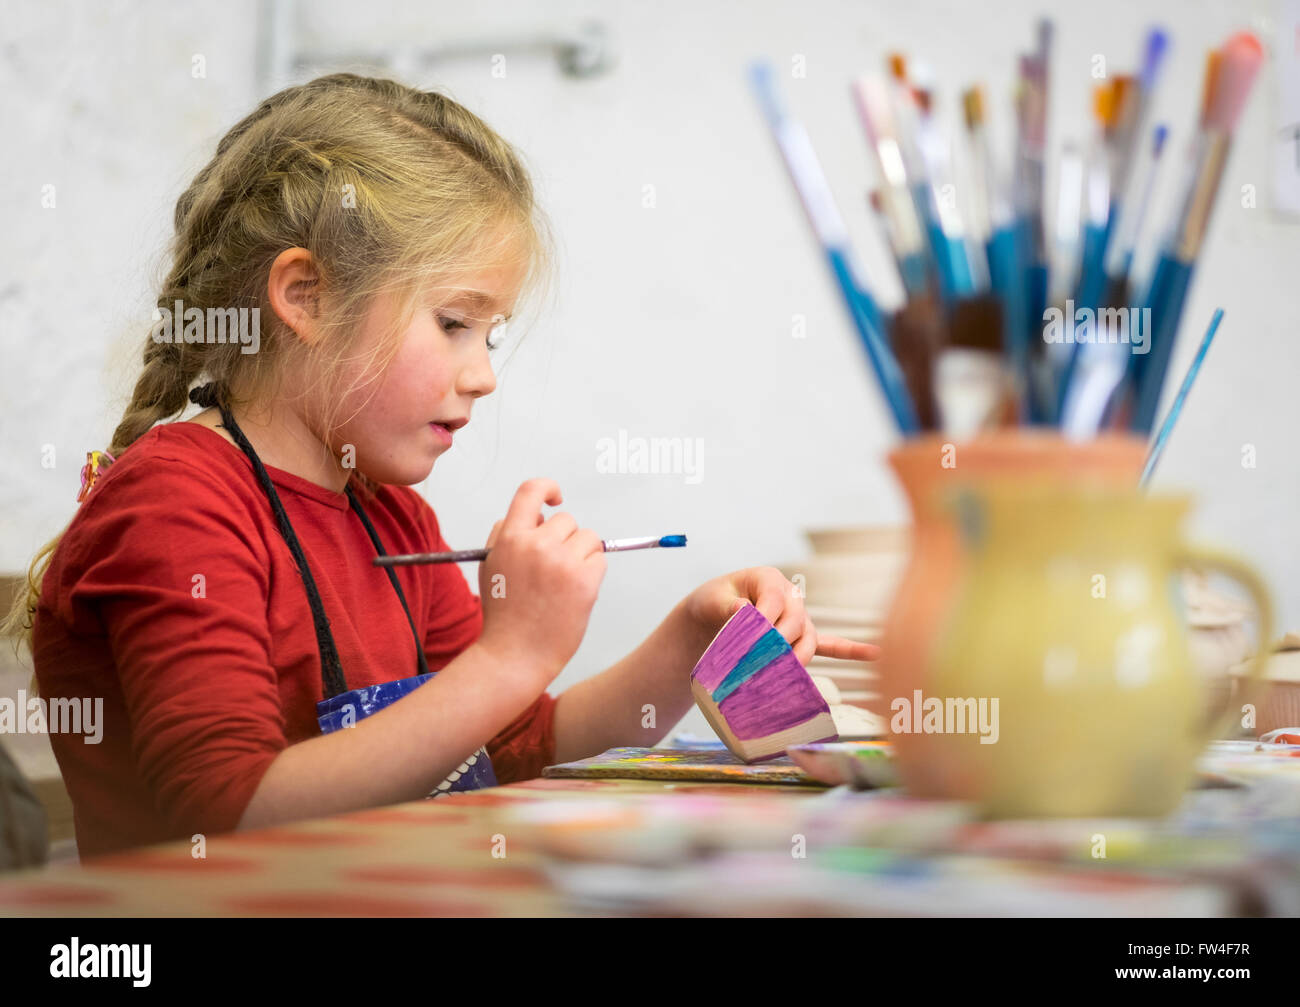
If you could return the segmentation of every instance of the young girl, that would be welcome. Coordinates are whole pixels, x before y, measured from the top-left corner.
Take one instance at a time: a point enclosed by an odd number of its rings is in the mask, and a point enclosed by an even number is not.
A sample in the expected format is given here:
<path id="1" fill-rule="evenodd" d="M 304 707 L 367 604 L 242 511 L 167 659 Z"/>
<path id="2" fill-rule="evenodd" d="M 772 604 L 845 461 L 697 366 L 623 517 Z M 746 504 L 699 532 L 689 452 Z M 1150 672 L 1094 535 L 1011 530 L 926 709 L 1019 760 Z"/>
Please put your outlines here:
<path id="1" fill-rule="evenodd" d="M 536 777 L 547 764 L 590 756 L 617 745 L 652 745 L 690 709 L 689 672 L 715 633 L 740 604 L 755 603 L 807 663 L 814 653 L 868 660 L 875 648 L 817 635 L 794 589 L 775 569 L 749 569 L 708 582 L 685 598 L 646 641 L 620 663 L 554 697 L 545 691 L 581 642 L 606 565 L 599 538 L 565 513 L 541 514 L 562 502 L 560 487 L 546 478 L 525 481 L 491 532 L 477 597 L 455 564 L 375 568 L 375 555 L 448 550 L 432 510 L 414 490 L 496 382 L 489 355 L 494 326 L 509 317 L 546 265 L 544 234 L 528 177 L 512 149 L 477 117 L 447 98 L 385 81 L 340 73 L 280 92 L 232 129 L 176 206 L 174 262 L 157 301 L 161 320 L 146 337 L 141 375 L 107 452 L 89 463 L 83 503 L 65 533 L 42 551 L 9 626 L 32 633 L 36 678 L 46 700 L 102 698 L 101 744 L 63 733 L 50 737 L 74 806 L 81 855 L 421 798 L 435 790 Z M 213 326 L 230 308 L 252 313 L 252 333 Z M 186 422 L 172 422 L 192 400 L 206 408 Z M 648 703 L 660 728 L 641 726 Z"/>

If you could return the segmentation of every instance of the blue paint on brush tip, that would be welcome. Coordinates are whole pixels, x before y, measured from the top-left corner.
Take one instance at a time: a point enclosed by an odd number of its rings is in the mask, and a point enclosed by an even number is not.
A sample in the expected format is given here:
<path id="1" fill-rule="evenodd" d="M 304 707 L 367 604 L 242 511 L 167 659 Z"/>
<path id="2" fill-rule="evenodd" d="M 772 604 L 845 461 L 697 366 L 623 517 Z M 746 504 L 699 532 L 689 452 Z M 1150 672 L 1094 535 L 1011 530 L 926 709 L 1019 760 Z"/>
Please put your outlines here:
<path id="1" fill-rule="evenodd" d="M 668 535 L 660 538 L 659 543 L 660 547 L 684 547 L 686 544 L 686 537 L 683 533 L 682 535 Z"/>
<path id="2" fill-rule="evenodd" d="M 1169 35 L 1162 29 L 1157 27 L 1150 30 L 1147 36 L 1140 74 L 1141 87 L 1145 91 L 1149 91 L 1153 88 L 1163 60 L 1169 46 Z"/>

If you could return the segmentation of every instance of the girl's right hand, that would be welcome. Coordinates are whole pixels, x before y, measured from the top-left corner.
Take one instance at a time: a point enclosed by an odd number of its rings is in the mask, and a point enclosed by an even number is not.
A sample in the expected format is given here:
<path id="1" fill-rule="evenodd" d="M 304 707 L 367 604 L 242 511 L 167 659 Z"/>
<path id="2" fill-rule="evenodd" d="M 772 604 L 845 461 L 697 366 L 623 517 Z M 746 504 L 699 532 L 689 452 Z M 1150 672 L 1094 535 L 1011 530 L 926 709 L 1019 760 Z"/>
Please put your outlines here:
<path id="1" fill-rule="evenodd" d="M 560 511 L 543 520 L 541 505 L 556 506 L 563 502 L 559 486 L 551 479 L 526 480 L 518 489 L 504 519 L 494 525 L 485 545 L 492 551 L 480 565 L 479 582 L 485 622 L 478 644 L 500 660 L 545 676 L 542 689 L 563 669 L 581 643 L 607 565 L 602 540 L 590 529 L 579 529 L 573 516 Z"/>

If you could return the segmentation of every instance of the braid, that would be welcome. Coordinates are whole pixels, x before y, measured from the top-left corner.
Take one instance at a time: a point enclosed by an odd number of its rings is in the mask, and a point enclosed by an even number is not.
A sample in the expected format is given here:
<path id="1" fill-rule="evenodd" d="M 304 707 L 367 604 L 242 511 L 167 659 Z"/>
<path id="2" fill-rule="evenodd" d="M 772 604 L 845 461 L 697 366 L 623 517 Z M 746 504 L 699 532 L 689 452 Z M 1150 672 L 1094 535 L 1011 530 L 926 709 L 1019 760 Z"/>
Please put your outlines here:
<path id="1" fill-rule="evenodd" d="M 186 353 L 187 347 L 184 343 L 156 344 L 151 342 L 144 352 L 144 365 L 122 419 L 114 431 L 109 449 L 110 454 L 118 455 L 158 422 L 181 412 L 186 405 L 189 386 L 201 371 L 200 355 Z"/>

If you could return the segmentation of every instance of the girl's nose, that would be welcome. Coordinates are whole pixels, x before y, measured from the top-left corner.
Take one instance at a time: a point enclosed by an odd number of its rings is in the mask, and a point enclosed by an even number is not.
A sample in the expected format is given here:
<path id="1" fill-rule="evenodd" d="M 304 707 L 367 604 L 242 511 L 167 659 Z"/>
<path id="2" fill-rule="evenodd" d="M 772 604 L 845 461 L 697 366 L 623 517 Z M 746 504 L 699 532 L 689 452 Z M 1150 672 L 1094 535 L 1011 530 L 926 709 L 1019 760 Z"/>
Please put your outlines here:
<path id="1" fill-rule="evenodd" d="M 488 351 L 484 348 L 474 355 L 473 361 L 460 372 L 458 384 L 460 393 L 479 397 L 487 395 L 495 390 L 497 383 Z"/>

